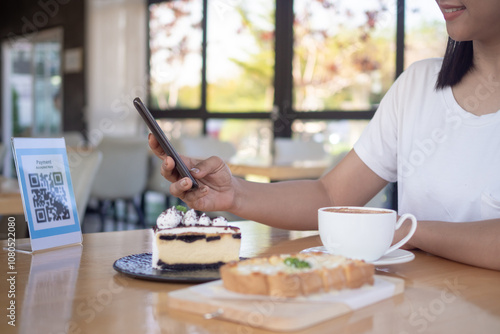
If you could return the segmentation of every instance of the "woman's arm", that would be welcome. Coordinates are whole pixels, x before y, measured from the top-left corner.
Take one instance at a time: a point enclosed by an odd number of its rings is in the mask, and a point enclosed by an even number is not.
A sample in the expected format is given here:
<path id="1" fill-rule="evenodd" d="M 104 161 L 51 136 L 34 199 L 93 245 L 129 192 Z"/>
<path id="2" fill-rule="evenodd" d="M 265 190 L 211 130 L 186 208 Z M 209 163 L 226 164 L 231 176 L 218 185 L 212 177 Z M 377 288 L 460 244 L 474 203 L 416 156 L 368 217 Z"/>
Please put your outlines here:
<path id="1" fill-rule="evenodd" d="M 319 180 L 311 180 L 280 182 L 267 184 L 251 183 L 240 179 L 240 183 L 236 190 L 236 201 L 233 212 L 241 217 L 246 217 L 276 227 L 298 230 L 308 230 L 317 229 L 318 208 L 328 206 L 348 205 L 355 206 L 363 206 L 388 183 L 376 175 L 363 163 L 356 153 L 352 150 L 339 164 Z"/>
<path id="2" fill-rule="evenodd" d="M 436 255 L 456 261 L 485 268 L 491 269 L 500 270 L 500 219 L 487 220 L 472 222 L 456 223 L 433 221 L 419 221 L 417 230 L 414 235 L 405 246 L 406 249 L 417 248 Z M 395 238 L 397 240 L 401 239 L 407 232 L 409 225 L 406 222 L 397 234 Z"/>

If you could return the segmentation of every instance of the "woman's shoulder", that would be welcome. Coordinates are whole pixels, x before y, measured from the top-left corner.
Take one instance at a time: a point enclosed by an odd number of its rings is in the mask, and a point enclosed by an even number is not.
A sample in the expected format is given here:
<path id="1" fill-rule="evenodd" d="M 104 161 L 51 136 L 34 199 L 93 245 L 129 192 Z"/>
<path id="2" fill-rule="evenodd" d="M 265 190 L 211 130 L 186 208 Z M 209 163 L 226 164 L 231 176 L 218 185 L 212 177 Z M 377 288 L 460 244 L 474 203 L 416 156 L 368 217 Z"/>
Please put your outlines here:
<path id="1" fill-rule="evenodd" d="M 429 58 L 417 61 L 411 64 L 405 71 L 406 72 L 420 72 L 425 71 L 432 72 L 437 74 L 441 68 L 442 63 L 444 58 L 440 57 L 442 58 Z"/>
<path id="2" fill-rule="evenodd" d="M 434 86 L 441 67 L 442 62 L 443 58 L 429 58 L 414 62 L 404 71 L 398 79 L 398 85 L 404 87 L 408 85 L 413 89 L 416 84 L 423 84 L 427 85 Z"/>

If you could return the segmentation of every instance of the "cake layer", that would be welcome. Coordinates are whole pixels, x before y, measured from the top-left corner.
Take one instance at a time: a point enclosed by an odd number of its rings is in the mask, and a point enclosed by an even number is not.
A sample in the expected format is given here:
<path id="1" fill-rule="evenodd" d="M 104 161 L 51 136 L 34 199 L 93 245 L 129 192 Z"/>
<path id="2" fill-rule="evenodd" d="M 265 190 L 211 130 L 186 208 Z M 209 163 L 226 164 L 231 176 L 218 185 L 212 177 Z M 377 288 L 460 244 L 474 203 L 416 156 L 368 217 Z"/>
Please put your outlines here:
<path id="1" fill-rule="evenodd" d="M 230 226 L 188 226 L 182 227 L 169 228 L 161 229 L 156 228 L 155 232 L 158 234 L 184 234 L 189 233 L 210 234 L 214 234 L 223 233 L 228 234 L 239 233 L 239 228 Z"/>
<path id="2" fill-rule="evenodd" d="M 156 268 L 165 268 L 166 266 L 181 265 L 211 265 L 218 266 L 220 262 L 224 263 L 239 260 L 239 252 L 241 240 L 241 233 L 231 233 L 209 234 L 198 233 L 164 234 L 156 233 L 153 248 L 153 266 Z"/>

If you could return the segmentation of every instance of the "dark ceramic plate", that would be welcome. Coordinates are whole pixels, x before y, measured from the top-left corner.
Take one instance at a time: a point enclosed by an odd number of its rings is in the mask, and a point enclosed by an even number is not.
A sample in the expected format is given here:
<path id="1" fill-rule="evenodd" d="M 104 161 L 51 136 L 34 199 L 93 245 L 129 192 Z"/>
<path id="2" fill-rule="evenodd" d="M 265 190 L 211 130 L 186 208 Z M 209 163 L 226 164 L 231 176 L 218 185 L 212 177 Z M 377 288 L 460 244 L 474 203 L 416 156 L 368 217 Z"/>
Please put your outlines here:
<path id="1" fill-rule="evenodd" d="M 152 253 L 143 253 L 141 254 L 136 254 L 123 257 L 114 262 L 113 267 L 115 270 L 123 274 L 135 278 L 156 281 L 163 281 L 171 283 L 202 283 L 220 279 L 219 269 L 180 270 L 159 270 L 152 268 L 151 264 L 152 258 Z"/>

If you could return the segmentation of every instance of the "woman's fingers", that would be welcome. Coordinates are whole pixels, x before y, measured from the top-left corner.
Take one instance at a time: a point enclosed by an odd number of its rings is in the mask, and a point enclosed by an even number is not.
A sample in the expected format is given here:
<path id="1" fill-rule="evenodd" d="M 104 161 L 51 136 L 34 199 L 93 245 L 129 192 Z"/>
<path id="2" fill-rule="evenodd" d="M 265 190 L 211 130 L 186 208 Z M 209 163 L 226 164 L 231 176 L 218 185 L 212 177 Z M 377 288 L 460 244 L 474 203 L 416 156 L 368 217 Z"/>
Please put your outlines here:
<path id="1" fill-rule="evenodd" d="M 197 210 L 206 211 L 215 211 L 221 208 L 225 208 L 230 206 L 233 199 L 234 199 L 232 177 L 229 169 L 225 163 L 218 157 L 212 157 L 202 161 L 188 158 L 186 162 L 192 174 L 197 180 L 199 184 L 199 188 L 195 189 L 191 189 L 192 183 L 189 178 L 182 178 L 170 185 L 170 190 L 171 194 L 182 199 L 188 206 Z M 167 162 L 166 170 L 170 166 Z"/>
<path id="2" fill-rule="evenodd" d="M 179 198 L 185 202 L 189 207 L 194 208 L 200 210 L 204 210 L 204 208 L 201 208 L 199 204 L 200 199 L 204 197 L 208 194 L 208 186 L 200 184 L 200 187 L 196 189 L 191 189 L 192 185 L 192 181 L 187 177 L 179 180 L 180 181 L 175 182 L 170 185 L 170 193 L 174 196 Z"/>
<path id="3" fill-rule="evenodd" d="M 162 159 L 164 159 L 165 155 L 166 155 L 157 140 L 152 134 L 153 133 L 149 133 L 148 136 L 148 142 L 149 146 L 155 155 Z"/>
<path id="4" fill-rule="evenodd" d="M 221 158 L 214 156 L 204 160 L 198 161 L 197 162 L 191 170 L 196 179 L 202 178 L 210 174 L 215 174 L 220 171 L 228 167 Z"/>
<path id="5" fill-rule="evenodd" d="M 185 177 L 176 182 L 173 182 L 170 186 L 170 193 L 173 195 L 182 199 L 184 199 L 185 195 L 185 193 L 189 191 L 191 189 L 192 185 L 192 181 L 187 177 Z"/>

